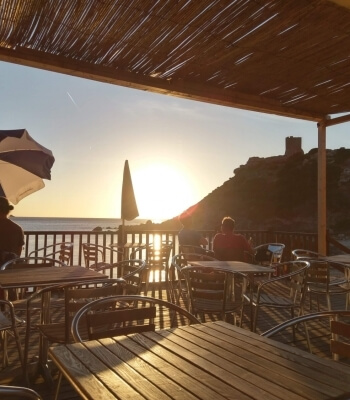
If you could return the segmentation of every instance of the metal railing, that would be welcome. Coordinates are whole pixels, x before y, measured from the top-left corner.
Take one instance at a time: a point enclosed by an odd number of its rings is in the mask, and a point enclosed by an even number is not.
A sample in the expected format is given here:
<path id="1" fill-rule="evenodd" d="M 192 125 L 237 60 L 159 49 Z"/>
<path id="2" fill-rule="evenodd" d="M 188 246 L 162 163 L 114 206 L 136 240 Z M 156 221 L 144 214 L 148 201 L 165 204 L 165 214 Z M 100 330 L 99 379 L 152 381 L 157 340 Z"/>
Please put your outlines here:
<path id="1" fill-rule="evenodd" d="M 24 255 L 26 256 L 31 252 L 47 246 L 62 242 L 68 242 L 73 243 L 73 263 L 76 265 L 84 265 L 82 249 L 82 243 L 94 243 L 108 247 L 112 243 L 122 243 L 120 232 L 100 231 L 25 231 L 25 240 Z M 284 243 L 286 247 L 284 252 L 283 259 L 287 262 L 291 257 L 291 250 L 299 248 L 317 251 L 317 233 L 285 232 L 259 231 L 239 231 L 248 238 L 252 238 L 254 246 L 265 243 Z M 163 241 L 171 241 L 173 244 L 172 255 L 179 253 L 177 231 L 153 230 L 142 230 L 138 231 L 134 229 L 126 232 L 128 243 L 141 243 L 146 245 Z M 215 231 L 202 231 L 203 235 L 208 239 L 209 244 L 207 248 L 212 250 L 212 241 L 216 233 Z"/>

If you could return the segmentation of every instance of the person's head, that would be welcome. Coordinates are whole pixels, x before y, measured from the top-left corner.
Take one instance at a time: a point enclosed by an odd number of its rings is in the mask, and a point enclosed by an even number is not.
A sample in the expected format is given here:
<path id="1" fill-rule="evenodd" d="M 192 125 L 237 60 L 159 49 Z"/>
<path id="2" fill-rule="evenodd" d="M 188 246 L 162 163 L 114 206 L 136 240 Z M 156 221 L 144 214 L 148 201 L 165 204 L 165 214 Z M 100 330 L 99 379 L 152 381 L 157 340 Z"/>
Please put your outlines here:
<path id="1" fill-rule="evenodd" d="M 10 211 L 14 209 L 15 208 L 11 205 L 10 204 L 6 197 L 4 197 L 0 196 L 0 214 L 4 215 L 8 215 Z"/>
<path id="2" fill-rule="evenodd" d="M 235 220 L 230 217 L 224 217 L 222 221 L 221 228 L 222 232 L 225 233 L 233 232 L 235 225 Z"/>

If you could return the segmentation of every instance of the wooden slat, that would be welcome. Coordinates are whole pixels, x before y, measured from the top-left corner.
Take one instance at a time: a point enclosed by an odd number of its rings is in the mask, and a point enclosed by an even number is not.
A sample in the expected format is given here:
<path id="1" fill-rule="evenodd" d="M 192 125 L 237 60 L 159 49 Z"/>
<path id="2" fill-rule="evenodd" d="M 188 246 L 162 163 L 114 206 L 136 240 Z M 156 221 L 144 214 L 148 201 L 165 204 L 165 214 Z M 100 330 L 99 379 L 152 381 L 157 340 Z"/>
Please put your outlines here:
<path id="1" fill-rule="evenodd" d="M 335 395 L 334 390 L 324 383 L 325 376 L 320 377 L 319 382 L 315 382 L 315 377 L 309 378 L 310 373 L 309 369 L 296 367 L 295 365 L 291 373 L 290 362 L 284 364 L 276 362 L 273 356 L 269 358 L 269 353 L 255 352 L 255 346 L 246 347 L 248 345 L 230 336 L 227 336 L 227 341 L 222 340 L 218 346 L 217 337 L 222 338 L 222 335 L 214 336 L 210 337 L 199 330 L 176 329 L 169 339 L 186 348 L 190 347 L 193 352 L 200 354 L 203 350 L 208 349 L 217 356 L 216 361 L 211 356 L 211 361 L 215 364 L 223 368 L 225 367 L 225 360 L 229 361 L 227 368 L 232 371 L 231 363 L 236 364 L 240 367 L 258 377 L 269 380 L 275 386 L 282 386 L 282 391 L 275 387 L 272 387 L 273 393 L 277 391 L 282 395 L 285 389 L 290 392 L 287 398 L 292 398 L 294 393 L 300 396 L 315 398 L 321 396 L 320 389 L 324 392 L 328 392 L 329 396 Z M 238 372 L 238 377 L 251 381 L 250 377 Z M 254 378 L 254 384 L 258 385 L 258 379 Z M 201 346 L 202 350 L 198 350 L 197 346 Z M 265 388 L 265 381 L 262 382 Z M 165 335 L 162 331 L 162 335 Z"/>
<path id="2" fill-rule="evenodd" d="M 198 337 L 191 338 L 191 333 L 174 339 L 173 335 L 169 336 L 169 340 L 174 343 L 170 346 L 167 341 L 160 343 L 180 355 L 188 350 L 201 357 L 210 361 L 211 365 L 209 371 L 216 376 L 233 385 L 239 380 L 243 387 L 243 391 L 249 394 L 249 386 L 253 381 L 253 394 L 260 386 L 261 392 L 260 396 L 269 397 L 266 391 L 272 396 L 276 394 L 285 398 L 292 399 L 317 398 L 320 394 L 315 383 L 310 379 L 309 383 L 311 388 L 297 381 L 304 378 L 303 374 L 298 374 L 295 381 L 290 380 L 290 370 L 285 371 L 281 371 L 281 366 L 276 367 L 275 362 L 266 363 L 263 367 L 260 362 L 261 358 L 253 352 L 247 355 L 245 350 L 239 352 L 239 347 L 235 345 L 234 340 L 221 348 L 217 346 L 217 340 L 213 336 L 211 341 L 204 335 L 206 340 L 201 341 Z M 145 334 L 149 337 L 157 341 L 155 335 Z M 175 331 L 187 332 L 185 330 L 179 329 Z M 330 389 L 329 395 L 335 394 Z M 205 367 L 207 364 L 197 364 Z M 233 376 L 227 376 L 227 371 Z M 326 386 L 324 390 L 329 389 Z"/>
<path id="3" fill-rule="evenodd" d="M 210 375 L 204 374 L 195 366 L 183 359 L 171 353 L 161 349 L 162 353 L 162 357 L 155 353 L 157 350 L 154 345 L 141 336 L 137 335 L 128 340 L 122 338 L 116 340 L 135 355 L 155 368 L 164 374 L 167 378 L 183 387 L 188 392 L 204 400 L 218 399 L 227 398 L 228 394 L 234 395 L 234 391 L 230 390 L 229 385 L 221 382 Z M 236 396 L 240 395 L 244 399 L 243 394 L 236 390 Z M 206 386 L 210 380 L 210 387 Z M 141 343 L 136 340 L 139 339 Z"/>

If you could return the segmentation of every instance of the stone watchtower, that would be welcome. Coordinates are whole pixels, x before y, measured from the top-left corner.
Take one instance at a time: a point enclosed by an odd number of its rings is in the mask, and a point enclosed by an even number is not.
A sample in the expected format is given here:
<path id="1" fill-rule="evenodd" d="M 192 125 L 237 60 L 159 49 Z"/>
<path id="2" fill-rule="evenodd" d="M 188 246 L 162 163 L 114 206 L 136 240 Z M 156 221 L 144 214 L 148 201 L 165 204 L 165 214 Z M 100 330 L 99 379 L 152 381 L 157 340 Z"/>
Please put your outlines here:
<path id="1" fill-rule="evenodd" d="M 286 137 L 286 144 L 285 157 L 289 157 L 295 154 L 301 153 L 304 154 L 304 152 L 302 149 L 302 139 L 301 137 L 297 137 L 289 136 L 291 137 Z"/>

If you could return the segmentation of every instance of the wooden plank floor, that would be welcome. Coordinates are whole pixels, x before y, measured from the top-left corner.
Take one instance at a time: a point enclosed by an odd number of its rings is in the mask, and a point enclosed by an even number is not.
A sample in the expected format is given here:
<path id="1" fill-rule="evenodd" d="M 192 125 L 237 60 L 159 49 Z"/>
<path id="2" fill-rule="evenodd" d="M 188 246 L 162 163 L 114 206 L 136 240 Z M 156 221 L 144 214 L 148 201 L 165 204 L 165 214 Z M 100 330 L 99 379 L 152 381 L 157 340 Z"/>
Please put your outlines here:
<path id="1" fill-rule="evenodd" d="M 12 338 L 9 338 L 9 344 L 8 348 L 9 358 L 9 366 L 0 371 L 0 384 L 13 385 L 20 385 L 24 383 L 21 380 L 21 372 L 17 352 Z M 329 345 L 329 337 L 326 333 L 329 329 L 325 323 L 314 323 L 312 326 L 313 333 L 311 337 L 314 353 L 322 357 L 330 358 Z M 283 321 L 290 318 L 288 312 L 271 309 L 266 311 L 262 309 L 259 316 L 258 325 L 258 333 L 261 333 Z M 43 399 L 48 400 L 53 399 L 54 387 L 47 385 L 40 376 L 36 382 L 32 383 L 32 388 L 42 395 Z M 307 350 L 303 332 L 297 332 L 297 339 L 294 344 L 291 333 L 285 333 L 274 338 L 277 340 Z M 60 393 L 59 400 L 79 400 L 81 399 L 70 386 L 69 383 L 63 380 Z M 171 300 L 168 290 L 163 289 L 157 289 L 152 284 L 147 295 L 166 300 Z M 30 349 L 29 360 L 33 359 L 38 354 L 38 339 L 39 335 L 33 330 L 30 341 L 31 345 Z M 162 313 L 156 322 L 158 330 L 170 326 L 168 313 Z M 345 309 L 345 300 L 344 296 L 334 296 L 332 303 L 332 309 Z M 249 329 L 249 319 L 247 314 L 243 322 L 243 329 Z M 216 320 L 218 316 L 209 315 L 205 317 L 207 321 Z M 20 328 L 20 335 L 24 343 L 24 328 Z M 53 369 L 52 374 L 55 381 L 58 373 Z M 305 313 L 310 312 L 309 305 L 307 301 Z M 321 310 L 326 310 L 325 301 L 321 305 Z M 312 311 L 317 311 L 315 305 Z M 184 306 L 182 300 L 180 305 Z M 227 322 L 233 322 L 233 319 Z"/>

